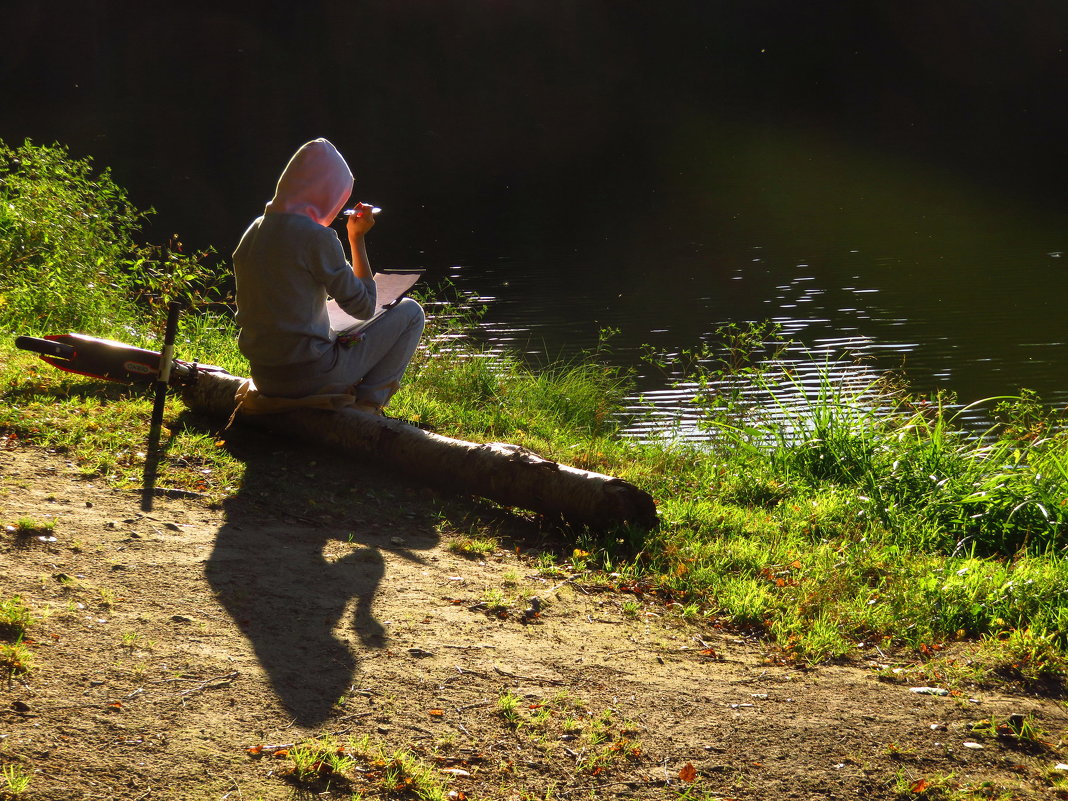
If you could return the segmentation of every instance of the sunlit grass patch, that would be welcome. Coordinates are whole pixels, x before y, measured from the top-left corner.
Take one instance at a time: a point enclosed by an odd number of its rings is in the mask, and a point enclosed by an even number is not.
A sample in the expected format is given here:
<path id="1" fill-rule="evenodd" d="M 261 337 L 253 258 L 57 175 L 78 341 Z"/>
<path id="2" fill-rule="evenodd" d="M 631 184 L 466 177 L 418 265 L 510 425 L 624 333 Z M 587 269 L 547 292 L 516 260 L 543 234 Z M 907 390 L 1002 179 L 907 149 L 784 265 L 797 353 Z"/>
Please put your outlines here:
<path id="1" fill-rule="evenodd" d="M 454 344 L 448 352 L 436 351 L 433 359 L 424 353 L 414 362 L 405 390 L 398 395 L 391 406 L 399 416 L 416 419 L 443 432 L 461 432 L 464 437 L 484 439 L 507 436 L 509 440 L 555 455 L 554 448 L 565 446 L 574 451 L 576 436 L 590 441 L 586 451 L 596 453 L 595 439 L 616 434 L 622 425 L 617 413 L 630 381 L 626 373 L 617 368 L 583 359 L 532 366 L 510 354 L 490 353 L 469 345 Z"/>
<path id="2" fill-rule="evenodd" d="M 32 537 L 51 537 L 55 529 L 55 520 L 39 520 L 32 517 L 24 516 L 15 521 L 15 523 L 4 527 L 5 533 L 9 533 L 18 541 L 23 541 Z"/>
<path id="3" fill-rule="evenodd" d="M 1068 657 L 1057 643 L 1057 632 L 1037 634 L 1030 629 L 1015 629 L 985 637 L 981 640 L 978 655 L 984 667 L 984 677 L 1016 680 L 1032 685 L 1038 685 L 1047 681 L 1063 682 L 1068 672 Z"/>
<path id="4" fill-rule="evenodd" d="M 643 750 L 638 735 L 641 727 L 633 721 L 620 717 L 614 709 L 605 709 L 595 713 L 588 709 L 584 701 L 565 692 L 543 699 L 523 698 L 506 689 L 499 696 L 496 703 L 496 712 L 510 729 L 514 730 L 517 736 L 528 738 L 546 752 L 564 756 L 574 761 L 577 770 L 590 775 L 598 775 L 621 763 L 641 761 Z"/>
<path id="5" fill-rule="evenodd" d="M 38 621 L 20 596 L 14 596 L 6 599 L 0 599 L 0 638 L 10 641 L 19 640 L 25 636 L 27 629 Z"/>
<path id="6" fill-rule="evenodd" d="M 267 751 L 260 747 L 248 749 L 253 757 L 269 755 L 287 760 L 292 766 L 279 776 L 302 792 L 333 796 L 339 794 L 354 798 L 411 798 L 423 801 L 444 801 L 449 793 L 446 779 L 434 768 L 408 749 L 389 750 L 366 735 L 343 739 L 328 735 L 305 740 L 284 748 Z"/>
<path id="7" fill-rule="evenodd" d="M 104 475 L 117 487 L 137 487 L 143 480 L 153 399 L 148 390 L 89 378 L 56 370 L 29 354 L 15 349 L 9 339 L 0 341 L 0 432 L 7 432 L 21 441 L 66 454 L 86 476 Z M 178 397 L 171 395 L 166 402 L 158 485 L 212 494 L 238 487 L 244 467 L 224 448 L 218 447 L 215 432 L 181 424 L 185 411 Z"/>
<path id="8" fill-rule="evenodd" d="M 23 766 L 11 763 L 0 766 L 0 798 L 9 799 L 15 801 L 27 791 L 31 782 L 32 772 Z"/>
<path id="9" fill-rule="evenodd" d="M 28 644 L 20 637 L 11 642 L 0 642 L 0 674 L 7 678 L 28 673 L 34 668 L 34 656 Z"/>
<path id="10" fill-rule="evenodd" d="M 517 727 L 522 723 L 523 719 L 520 712 L 520 706 L 522 699 L 509 691 L 506 691 L 501 693 L 496 702 L 496 711 L 504 720 L 509 725 L 513 727 Z"/>
<path id="11" fill-rule="evenodd" d="M 501 546 L 498 538 L 487 533 L 481 533 L 477 532 L 452 535 L 447 546 L 448 550 L 463 557 L 475 559 L 484 559 L 498 552 Z"/>
<path id="12" fill-rule="evenodd" d="M 34 668 L 34 656 L 30 648 L 30 643 L 27 639 L 27 631 L 39 621 L 19 595 L 0 600 L 0 674 L 8 678 L 28 673 Z"/>

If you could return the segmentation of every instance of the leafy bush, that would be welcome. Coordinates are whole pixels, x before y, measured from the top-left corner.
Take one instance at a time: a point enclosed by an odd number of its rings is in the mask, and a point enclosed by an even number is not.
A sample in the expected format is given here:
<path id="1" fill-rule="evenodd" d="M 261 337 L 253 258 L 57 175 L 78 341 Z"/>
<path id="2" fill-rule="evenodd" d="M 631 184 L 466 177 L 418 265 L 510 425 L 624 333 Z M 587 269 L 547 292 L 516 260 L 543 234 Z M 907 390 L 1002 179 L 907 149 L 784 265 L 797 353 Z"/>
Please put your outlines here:
<path id="1" fill-rule="evenodd" d="M 169 300 L 177 298 L 196 305 L 226 300 L 222 287 L 228 283 L 228 272 L 204 265 L 208 252 L 184 256 L 176 240 L 169 251 L 138 244 L 133 238 L 152 211 L 140 211 L 130 204 L 126 191 L 114 182 L 108 169 L 95 173 L 90 159 L 74 159 L 62 145 L 40 146 L 27 141 L 17 149 L 0 142 L 0 325 L 9 330 L 17 325 L 22 333 L 52 333 L 69 331 L 136 339 L 145 329 L 156 327 Z"/>
<path id="2" fill-rule="evenodd" d="M 99 332 L 117 322 L 131 322 L 134 315 L 128 292 L 129 277 L 121 269 L 136 249 L 131 235 L 146 216 L 132 207 L 124 190 L 116 185 L 107 170 L 94 176 L 90 160 L 74 160 L 63 146 L 41 147 L 27 142 L 15 150 L 0 142 L 0 282 L 0 320 L 6 328 L 16 323 L 42 330 L 52 327 Z"/>

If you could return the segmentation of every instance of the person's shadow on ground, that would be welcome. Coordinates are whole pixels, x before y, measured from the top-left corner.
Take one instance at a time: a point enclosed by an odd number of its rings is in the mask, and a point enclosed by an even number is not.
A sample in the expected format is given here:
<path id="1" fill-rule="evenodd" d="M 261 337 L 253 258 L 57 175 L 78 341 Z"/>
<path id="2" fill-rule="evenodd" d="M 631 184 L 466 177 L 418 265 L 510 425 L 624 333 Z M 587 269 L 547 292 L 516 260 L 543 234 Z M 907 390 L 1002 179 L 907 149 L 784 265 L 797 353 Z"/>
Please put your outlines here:
<path id="1" fill-rule="evenodd" d="M 368 478 L 369 471 L 330 455 L 299 448 L 253 433 L 229 431 L 228 447 L 247 464 L 241 488 L 224 502 L 226 522 L 219 531 L 212 554 L 205 565 L 205 575 L 216 596 L 250 642 L 280 701 L 297 725 L 313 727 L 327 720 L 340 697 L 350 689 L 358 664 L 357 649 L 383 647 L 386 632 L 372 613 L 372 603 L 385 569 L 379 546 L 389 547 L 397 518 L 407 521 L 406 547 L 432 548 L 438 538 L 430 524 L 411 520 L 405 500 L 417 494 L 399 482 Z M 406 548 L 400 555 L 418 560 L 418 556 Z M 350 621 L 341 619 L 354 606 Z"/>

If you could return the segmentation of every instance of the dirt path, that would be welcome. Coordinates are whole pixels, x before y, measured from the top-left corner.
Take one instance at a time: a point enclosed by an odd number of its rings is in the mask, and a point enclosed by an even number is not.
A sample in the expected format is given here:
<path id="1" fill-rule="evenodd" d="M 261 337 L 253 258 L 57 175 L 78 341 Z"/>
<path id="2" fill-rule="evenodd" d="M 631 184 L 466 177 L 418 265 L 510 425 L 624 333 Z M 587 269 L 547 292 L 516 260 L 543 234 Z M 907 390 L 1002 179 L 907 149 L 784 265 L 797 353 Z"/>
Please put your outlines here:
<path id="1" fill-rule="evenodd" d="M 216 799 L 349 798 L 355 790 L 381 793 L 383 764 L 371 764 L 327 786 L 295 783 L 291 759 L 247 753 L 250 746 L 290 744 L 318 734 L 369 735 L 371 742 L 416 755 L 457 799 L 722 798 L 755 799 L 866 798 L 1052 798 L 1068 714 L 1053 700 L 977 691 L 957 698 L 916 695 L 908 686 L 884 683 L 867 664 L 806 669 L 774 663 L 760 642 L 685 621 L 659 601 L 600 590 L 578 578 L 539 571 L 533 556 L 545 537 L 533 524 L 246 434 L 236 446 L 248 466 L 243 488 L 216 510 L 200 499 L 159 500 L 151 514 L 139 511 L 139 497 L 84 478 L 60 456 L 22 447 L 0 451 L 0 522 L 55 519 L 55 543 L 5 534 L 0 542 L 0 601 L 17 594 L 44 619 L 32 630 L 35 670 L 0 686 L 0 761 L 32 775 L 23 799 Z M 971 723 L 1032 713 L 1052 748 L 974 732 Z M 475 520 L 497 526 L 503 549 L 485 558 L 467 558 L 448 547 Z"/>

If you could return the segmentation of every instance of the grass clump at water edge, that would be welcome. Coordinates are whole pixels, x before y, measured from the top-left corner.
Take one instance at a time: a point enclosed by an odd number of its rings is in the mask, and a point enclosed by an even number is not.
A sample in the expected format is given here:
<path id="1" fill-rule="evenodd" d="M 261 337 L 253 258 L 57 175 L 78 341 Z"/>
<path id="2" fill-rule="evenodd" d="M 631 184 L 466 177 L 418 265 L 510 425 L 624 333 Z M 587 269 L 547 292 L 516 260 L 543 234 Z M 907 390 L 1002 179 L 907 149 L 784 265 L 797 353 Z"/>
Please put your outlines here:
<path id="1" fill-rule="evenodd" d="M 989 403 L 996 421 L 984 432 L 968 432 L 959 423 L 961 412 L 944 398 L 918 399 L 893 377 L 873 376 L 861 381 L 833 380 L 836 365 L 811 360 L 802 378 L 797 366 L 773 361 L 746 373 L 748 392 L 734 392 L 737 374 L 706 358 L 698 382 L 712 440 L 706 450 L 680 456 L 688 479 L 684 498 L 675 492 L 660 508 L 667 525 L 650 560 L 676 591 L 700 594 L 736 622 L 768 633 L 791 654 L 816 661 L 850 653 L 857 645 L 896 644 L 917 648 L 951 639 L 1031 635 L 1065 649 L 1067 633 L 1068 570 L 1062 557 L 1068 493 L 1068 445 L 1061 416 L 1044 411 L 1036 415 L 1036 399 L 1030 394 Z"/>

